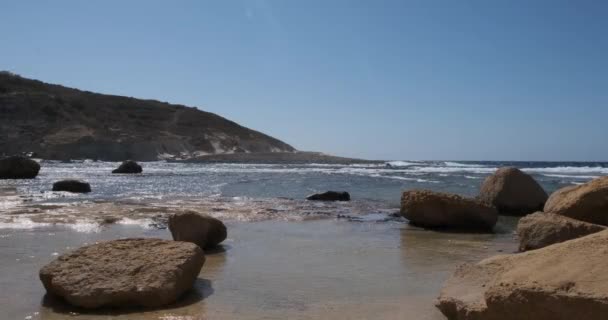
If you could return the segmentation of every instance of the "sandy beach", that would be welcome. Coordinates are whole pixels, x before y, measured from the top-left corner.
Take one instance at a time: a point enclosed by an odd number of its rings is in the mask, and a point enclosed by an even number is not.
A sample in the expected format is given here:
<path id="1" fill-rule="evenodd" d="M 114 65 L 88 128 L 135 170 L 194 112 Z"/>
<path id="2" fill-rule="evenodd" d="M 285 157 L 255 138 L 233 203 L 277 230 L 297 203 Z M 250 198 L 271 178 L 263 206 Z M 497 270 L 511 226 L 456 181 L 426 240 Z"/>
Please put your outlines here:
<path id="1" fill-rule="evenodd" d="M 50 227 L 27 230 L 2 230 L 0 237 L 0 248 L 2 255 L 0 283 L 3 288 L 11 288 L 0 293 L 0 304 L 5 305 L 3 319 L 64 319 L 68 316 L 72 319 L 129 319 L 320 319 L 360 319 L 364 318 L 385 319 L 407 318 L 412 319 L 444 319 L 433 303 L 443 282 L 459 264 L 478 260 L 502 252 L 511 252 L 517 249 L 511 233 L 487 234 L 445 233 L 423 230 L 400 223 L 357 222 L 341 220 L 314 220 L 301 222 L 228 222 L 229 234 L 222 247 L 215 252 L 207 252 L 207 260 L 193 289 L 176 304 L 161 310 L 105 310 L 87 311 L 74 308 L 47 296 L 38 278 L 38 269 L 59 255 L 71 249 L 98 241 L 128 237 L 155 237 L 171 239 L 168 230 L 125 225 L 106 225 L 96 232 L 79 232 L 67 227 Z"/>

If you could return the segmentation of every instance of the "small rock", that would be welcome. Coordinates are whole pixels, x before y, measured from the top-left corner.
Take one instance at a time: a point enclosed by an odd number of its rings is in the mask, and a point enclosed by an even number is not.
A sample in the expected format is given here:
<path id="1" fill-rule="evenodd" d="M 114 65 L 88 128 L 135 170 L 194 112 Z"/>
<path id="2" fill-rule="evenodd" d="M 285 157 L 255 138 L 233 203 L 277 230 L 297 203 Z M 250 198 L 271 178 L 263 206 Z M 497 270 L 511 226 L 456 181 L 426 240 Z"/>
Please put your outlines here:
<path id="1" fill-rule="evenodd" d="M 82 181 L 76 180 L 64 180 L 53 183 L 52 191 L 63 191 L 75 193 L 87 193 L 91 192 L 90 184 Z"/>
<path id="2" fill-rule="evenodd" d="M 117 174 L 134 174 L 141 173 L 143 170 L 141 166 L 136 162 L 131 160 L 127 160 L 122 163 L 118 168 L 112 171 L 112 173 Z"/>
<path id="3" fill-rule="evenodd" d="M 327 192 L 315 194 L 311 195 L 306 198 L 307 200 L 324 201 L 350 201 L 350 194 L 347 192 L 327 191 Z"/>

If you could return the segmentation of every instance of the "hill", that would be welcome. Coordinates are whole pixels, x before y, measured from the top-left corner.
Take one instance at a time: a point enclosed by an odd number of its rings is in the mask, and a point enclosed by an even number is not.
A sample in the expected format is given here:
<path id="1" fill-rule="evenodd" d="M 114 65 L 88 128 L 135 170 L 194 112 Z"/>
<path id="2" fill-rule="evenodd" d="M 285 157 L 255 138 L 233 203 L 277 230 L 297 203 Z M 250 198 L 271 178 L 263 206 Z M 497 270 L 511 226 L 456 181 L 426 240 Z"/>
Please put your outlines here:
<path id="1" fill-rule="evenodd" d="M 245 127 L 217 115 L 194 108 L 157 101 L 94 93 L 47 83 L 18 76 L 8 72 L 0 72 L 0 156 L 32 152 L 39 158 L 60 160 L 71 159 L 94 159 L 112 161 L 128 159 L 147 161 L 163 159 L 189 159 L 209 155 L 243 153 L 290 153 L 296 151 L 293 147 L 277 139 Z"/>

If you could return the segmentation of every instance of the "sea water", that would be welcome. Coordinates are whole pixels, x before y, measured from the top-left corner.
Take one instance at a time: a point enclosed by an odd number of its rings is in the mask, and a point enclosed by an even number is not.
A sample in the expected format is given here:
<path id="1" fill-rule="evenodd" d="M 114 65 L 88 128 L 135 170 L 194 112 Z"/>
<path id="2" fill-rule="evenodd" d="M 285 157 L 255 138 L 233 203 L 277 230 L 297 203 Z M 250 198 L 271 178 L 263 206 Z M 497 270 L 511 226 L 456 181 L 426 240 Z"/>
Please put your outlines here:
<path id="1" fill-rule="evenodd" d="M 31 180 L 0 180 L 0 287 L 5 288 L 0 294 L 1 319 L 328 319 L 444 319 L 433 305 L 442 284 L 459 264 L 474 262 L 493 255 L 513 252 L 517 247 L 514 231 L 517 221 L 516 217 L 501 217 L 494 234 L 477 234 L 436 232 L 413 227 L 397 214 L 401 191 L 411 189 L 428 189 L 474 196 L 485 178 L 501 166 L 516 166 L 529 173 L 550 193 L 560 187 L 579 184 L 608 173 L 607 163 L 396 161 L 387 163 L 338 165 L 318 164 L 207 164 L 156 162 L 141 163 L 145 173 L 136 175 L 114 175 L 110 173 L 119 163 L 86 161 L 65 162 L 42 161 L 39 177 Z M 179 303 L 160 310 L 105 310 L 89 311 L 73 308 L 46 295 L 37 275 L 41 267 L 64 252 L 93 242 L 126 237 L 150 237 L 171 238 L 166 226 L 166 215 L 179 210 L 194 210 L 208 213 L 225 221 L 229 231 L 222 251 L 207 254 L 207 261 L 193 289 Z M 81 179 L 91 183 L 91 194 L 73 194 L 50 191 L 54 181 L 69 178 Z M 354 201 L 330 203 L 305 201 L 306 195 L 327 190 L 349 190 Z"/>

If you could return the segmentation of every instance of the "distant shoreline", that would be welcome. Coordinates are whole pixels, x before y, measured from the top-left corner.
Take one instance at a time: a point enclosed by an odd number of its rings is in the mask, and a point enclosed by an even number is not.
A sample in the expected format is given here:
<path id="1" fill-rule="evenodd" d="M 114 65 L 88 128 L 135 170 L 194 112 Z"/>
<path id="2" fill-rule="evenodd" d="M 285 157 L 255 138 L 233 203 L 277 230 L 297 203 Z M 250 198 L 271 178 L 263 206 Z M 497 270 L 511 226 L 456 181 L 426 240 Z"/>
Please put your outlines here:
<path id="1" fill-rule="evenodd" d="M 274 152 L 270 153 L 244 153 L 222 154 L 209 155 L 183 160 L 166 160 L 170 162 L 189 163 L 311 163 L 334 164 L 373 163 L 385 163 L 385 161 L 377 160 L 369 160 L 343 157 L 333 156 L 317 152 Z"/>

